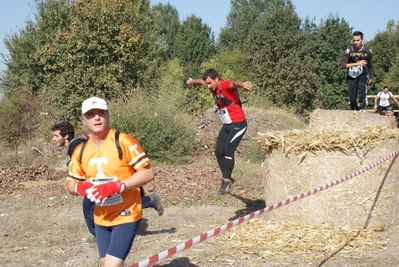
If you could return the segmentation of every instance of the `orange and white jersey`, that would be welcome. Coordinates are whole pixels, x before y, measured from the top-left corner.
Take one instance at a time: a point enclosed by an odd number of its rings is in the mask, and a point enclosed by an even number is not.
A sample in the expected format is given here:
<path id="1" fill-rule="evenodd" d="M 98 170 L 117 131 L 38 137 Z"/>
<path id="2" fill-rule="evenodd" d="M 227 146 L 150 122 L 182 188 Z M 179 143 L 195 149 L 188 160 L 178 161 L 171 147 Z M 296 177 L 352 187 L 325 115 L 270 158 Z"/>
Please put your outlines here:
<path id="1" fill-rule="evenodd" d="M 115 129 L 111 129 L 101 148 L 97 147 L 92 138 L 89 138 L 81 158 L 79 162 L 81 143 L 75 149 L 71 157 L 71 163 L 69 167 L 69 175 L 68 179 L 73 179 L 79 181 L 89 181 L 95 184 L 104 183 L 118 180 L 123 181 L 150 164 L 149 160 L 139 143 L 133 136 L 121 132 L 119 136 L 119 141 L 123 156 L 123 158 L 119 160 L 118 150 L 115 141 Z M 140 189 L 136 189 L 128 190 L 120 194 L 116 194 L 108 198 L 105 202 L 96 204 L 94 215 L 94 220 L 96 224 L 103 226 L 110 226 L 133 222 L 139 220 L 142 216 L 142 209 Z"/>

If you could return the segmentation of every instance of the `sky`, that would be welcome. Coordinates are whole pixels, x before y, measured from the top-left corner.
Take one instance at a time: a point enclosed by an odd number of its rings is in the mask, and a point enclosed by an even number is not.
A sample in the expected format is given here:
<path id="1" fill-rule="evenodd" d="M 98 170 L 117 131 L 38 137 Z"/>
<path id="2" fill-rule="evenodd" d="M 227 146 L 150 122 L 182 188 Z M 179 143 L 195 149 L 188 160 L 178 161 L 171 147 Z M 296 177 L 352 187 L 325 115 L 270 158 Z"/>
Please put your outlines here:
<path id="1" fill-rule="evenodd" d="M 363 31 L 365 41 L 373 39 L 376 33 L 385 31 L 388 20 L 393 20 L 397 23 L 399 16 L 399 0 L 363 0 L 359 1 L 337 0 L 330 1 L 310 0 L 291 0 L 299 17 L 303 19 L 309 16 L 310 19 L 315 19 L 316 24 L 320 24 L 320 20 L 325 20 L 330 13 L 346 20 L 353 29 Z M 202 22 L 209 25 L 217 37 L 221 28 L 225 27 L 226 23 L 226 17 L 230 10 L 230 0 L 150 0 L 152 5 L 160 3 L 166 4 L 168 2 L 178 10 L 181 21 L 193 14 L 202 19 Z M 27 18 L 34 20 L 35 9 L 34 0 L 0 0 L 1 7 L 0 16 L 0 54 L 8 55 L 8 51 L 4 45 L 4 39 L 7 34 L 19 33 L 19 29 L 23 29 Z M 6 68 L 0 56 L 0 72 Z"/>

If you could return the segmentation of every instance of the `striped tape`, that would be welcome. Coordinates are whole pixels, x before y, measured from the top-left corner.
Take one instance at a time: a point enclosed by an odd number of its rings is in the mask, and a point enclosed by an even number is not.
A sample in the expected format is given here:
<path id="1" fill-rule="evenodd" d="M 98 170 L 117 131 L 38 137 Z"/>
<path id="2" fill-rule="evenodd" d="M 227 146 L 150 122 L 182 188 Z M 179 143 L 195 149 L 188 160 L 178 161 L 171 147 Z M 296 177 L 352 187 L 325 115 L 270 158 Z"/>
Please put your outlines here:
<path id="1" fill-rule="evenodd" d="M 128 267 L 144 267 L 151 266 L 187 249 L 207 240 L 228 230 L 251 219 L 255 218 L 262 214 L 278 208 L 306 197 L 312 195 L 336 185 L 342 183 L 376 167 L 386 161 L 398 155 L 399 154 L 399 150 L 398 150 L 381 159 L 376 162 L 353 173 L 319 187 L 297 195 L 286 199 L 285 200 L 271 205 L 261 210 L 256 211 L 214 229 L 206 232 L 185 242 L 139 262 Z"/>

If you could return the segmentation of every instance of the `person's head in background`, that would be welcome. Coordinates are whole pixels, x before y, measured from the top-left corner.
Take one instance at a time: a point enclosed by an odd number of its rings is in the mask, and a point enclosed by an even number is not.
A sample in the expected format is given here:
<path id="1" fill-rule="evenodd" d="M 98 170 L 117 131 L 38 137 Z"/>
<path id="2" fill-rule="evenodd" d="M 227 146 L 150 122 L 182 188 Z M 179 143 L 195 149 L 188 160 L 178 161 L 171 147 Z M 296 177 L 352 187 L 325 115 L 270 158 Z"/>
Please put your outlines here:
<path id="1" fill-rule="evenodd" d="M 363 33 L 359 31 L 355 31 L 354 33 L 353 31 L 352 37 L 352 41 L 354 46 L 356 50 L 360 50 L 362 48 L 363 44 Z"/>
<path id="2" fill-rule="evenodd" d="M 73 125 L 68 122 L 62 122 L 55 124 L 51 129 L 53 132 L 53 140 L 57 147 L 67 147 L 69 143 L 74 137 L 74 133 L 75 133 Z"/>
<path id="3" fill-rule="evenodd" d="M 386 108 L 385 113 L 386 111 L 386 116 L 394 116 L 394 110 L 392 106 L 390 106 Z"/>
<path id="4" fill-rule="evenodd" d="M 384 86 L 383 91 L 385 93 L 387 93 L 389 89 L 388 88 L 387 86 Z"/>

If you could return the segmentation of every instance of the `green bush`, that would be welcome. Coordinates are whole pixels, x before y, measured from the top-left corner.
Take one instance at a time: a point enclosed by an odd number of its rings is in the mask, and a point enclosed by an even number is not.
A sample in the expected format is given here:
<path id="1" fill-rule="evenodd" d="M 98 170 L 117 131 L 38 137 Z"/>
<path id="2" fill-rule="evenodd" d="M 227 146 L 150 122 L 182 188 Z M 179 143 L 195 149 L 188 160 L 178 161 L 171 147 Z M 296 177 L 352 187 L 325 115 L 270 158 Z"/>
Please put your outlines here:
<path id="1" fill-rule="evenodd" d="M 143 93 L 143 90 L 136 89 L 121 97 L 115 102 L 110 102 L 110 119 L 112 127 L 130 134 L 137 138 L 144 150 L 151 160 L 165 164 L 178 164 L 183 163 L 194 148 L 194 129 L 191 125 L 189 116 L 180 109 L 174 105 L 179 97 L 178 92 L 161 93 L 166 90 L 158 90 L 159 94 L 150 96 Z"/>
<path id="2" fill-rule="evenodd" d="M 250 140 L 250 145 L 244 150 L 243 157 L 243 161 L 250 163 L 262 163 L 264 159 L 264 152 L 257 141 L 253 140 Z"/>
<path id="3" fill-rule="evenodd" d="M 19 145 L 23 144 L 25 140 L 43 136 L 42 135 L 42 129 L 46 122 L 47 118 L 44 114 L 41 113 L 42 108 L 37 98 L 30 93 L 24 92 L 23 90 L 19 91 L 15 90 L 13 93 L 9 93 L 3 96 L 0 101 L 0 141 L 4 141 L 7 146 L 17 149 Z"/>

